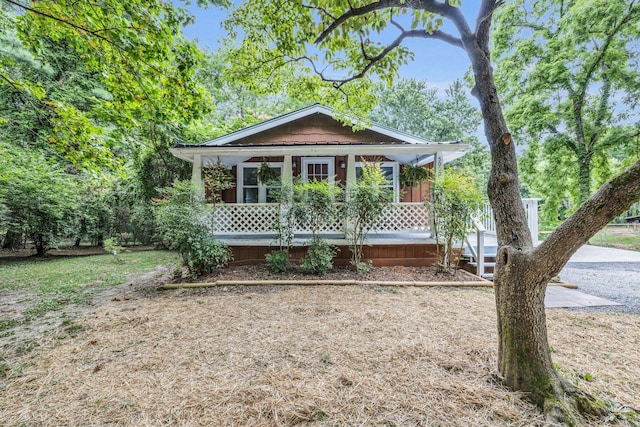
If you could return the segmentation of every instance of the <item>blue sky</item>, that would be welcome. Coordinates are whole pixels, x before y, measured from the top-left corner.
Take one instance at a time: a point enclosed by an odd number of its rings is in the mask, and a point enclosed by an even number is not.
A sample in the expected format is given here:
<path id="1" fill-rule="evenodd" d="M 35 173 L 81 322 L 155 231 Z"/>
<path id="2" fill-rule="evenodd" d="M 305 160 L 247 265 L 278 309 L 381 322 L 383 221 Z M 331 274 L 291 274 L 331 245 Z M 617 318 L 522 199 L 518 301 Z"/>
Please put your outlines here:
<path id="1" fill-rule="evenodd" d="M 463 77 L 469 66 L 468 58 L 463 50 L 435 40 L 414 39 L 404 43 L 415 53 L 415 60 L 401 68 L 400 75 L 405 78 L 415 78 L 425 80 L 431 85 L 443 89 L 452 81 Z M 212 7 L 202 9 L 193 4 L 189 6 L 176 2 L 179 6 L 187 8 L 196 18 L 195 23 L 185 28 L 183 33 L 188 37 L 197 40 L 200 47 L 213 51 L 217 49 L 218 41 L 226 36 L 220 25 L 227 15 L 227 10 Z M 474 25 L 477 6 L 477 2 L 467 1 L 463 3 L 462 10 L 472 27 Z"/>

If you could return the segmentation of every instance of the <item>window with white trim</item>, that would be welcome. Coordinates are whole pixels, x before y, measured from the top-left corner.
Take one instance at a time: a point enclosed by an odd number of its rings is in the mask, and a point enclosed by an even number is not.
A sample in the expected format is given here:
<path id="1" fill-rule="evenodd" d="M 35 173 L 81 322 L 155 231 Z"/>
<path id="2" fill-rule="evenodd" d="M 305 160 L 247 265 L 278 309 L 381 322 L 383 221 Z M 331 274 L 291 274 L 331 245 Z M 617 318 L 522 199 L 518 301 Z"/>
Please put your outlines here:
<path id="1" fill-rule="evenodd" d="M 328 157 L 324 158 L 320 157 L 304 157 L 302 160 L 302 169 L 303 181 L 308 182 L 313 180 L 322 181 L 333 182 L 335 173 L 335 161 L 333 157 Z"/>
<path id="2" fill-rule="evenodd" d="M 394 196 L 394 203 L 398 203 L 399 199 L 399 166 L 397 162 L 382 162 L 380 164 L 381 170 L 386 179 L 388 183 L 385 187 L 389 188 L 392 192 Z M 356 178 L 359 179 L 362 173 L 362 168 L 365 163 L 363 162 L 356 162 Z"/>
<path id="3" fill-rule="evenodd" d="M 237 169 L 237 199 L 239 203 L 273 203 L 272 192 L 275 186 L 273 185 L 266 185 L 258 181 L 257 173 L 260 163 L 239 163 Z M 268 165 L 275 170 L 278 180 L 282 175 L 282 163 L 269 162 Z"/>

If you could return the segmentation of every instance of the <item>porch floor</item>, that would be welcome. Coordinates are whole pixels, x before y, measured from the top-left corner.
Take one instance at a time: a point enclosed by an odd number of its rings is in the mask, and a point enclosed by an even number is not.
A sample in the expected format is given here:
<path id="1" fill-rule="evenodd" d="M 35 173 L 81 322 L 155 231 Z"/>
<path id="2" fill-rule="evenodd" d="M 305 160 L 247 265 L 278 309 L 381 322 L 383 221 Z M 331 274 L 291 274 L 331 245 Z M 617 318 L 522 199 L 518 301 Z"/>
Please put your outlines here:
<path id="1" fill-rule="evenodd" d="M 367 238 L 366 245 L 370 246 L 387 245 L 403 245 L 432 244 L 436 243 L 429 232 L 423 233 L 370 233 Z M 276 234 L 263 234 L 257 235 L 216 236 L 216 239 L 230 246 L 277 246 Z M 338 246 L 348 246 L 349 242 L 342 233 L 338 234 L 324 234 L 320 235 L 331 245 Z M 296 234 L 292 242 L 292 246 L 307 246 L 312 237 L 311 234 Z"/>

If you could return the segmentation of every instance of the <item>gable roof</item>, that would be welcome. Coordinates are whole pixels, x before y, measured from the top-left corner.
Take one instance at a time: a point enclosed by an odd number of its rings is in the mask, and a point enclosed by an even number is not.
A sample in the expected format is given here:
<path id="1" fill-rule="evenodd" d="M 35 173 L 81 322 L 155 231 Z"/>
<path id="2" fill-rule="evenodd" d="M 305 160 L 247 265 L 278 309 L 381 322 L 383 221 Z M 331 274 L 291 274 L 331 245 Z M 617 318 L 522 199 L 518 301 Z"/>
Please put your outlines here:
<path id="1" fill-rule="evenodd" d="M 331 108 L 318 104 L 314 104 L 265 121 L 198 144 L 179 144 L 179 146 L 198 147 L 214 147 L 224 145 L 232 145 L 236 142 L 248 137 L 262 133 L 298 120 L 318 114 L 326 116 L 337 121 L 336 116 Z M 368 126 L 364 126 L 364 130 L 374 132 L 394 140 L 394 144 L 436 144 L 405 132 L 399 131 L 383 125 L 374 123 Z M 460 143 L 460 141 L 454 141 L 437 144 L 445 144 Z"/>

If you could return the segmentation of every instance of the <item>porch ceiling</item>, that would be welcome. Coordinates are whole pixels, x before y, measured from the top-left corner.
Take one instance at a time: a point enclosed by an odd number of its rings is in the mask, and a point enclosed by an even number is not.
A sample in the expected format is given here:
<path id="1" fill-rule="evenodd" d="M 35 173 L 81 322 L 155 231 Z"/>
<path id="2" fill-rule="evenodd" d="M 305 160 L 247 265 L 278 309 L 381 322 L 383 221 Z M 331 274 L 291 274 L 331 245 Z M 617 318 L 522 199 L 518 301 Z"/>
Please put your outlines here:
<path id="1" fill-rule="evenodd" d="M 196 146 L 190 147 L 186 146 L 171 148 L 172 155 L 192 163 L 196 154 L 201 155 L 204 164 L 218 159 L 227 166 L 232 166 L 253 157 L 265 157 L 289 155 L 296 156 L 341 156 L 351 154 L 365 156 L 385 156 L 401 163 L 413 163 L 424 164 L 432 161 L 433 155 L 438 152 L 443 152 L 445 162 L 450 161 L 462 156 L 469 144 L 455 143 L 429 144 L 352 144 L 318 145 L 302 144 L 298 145 L 266 146 Z"/>

